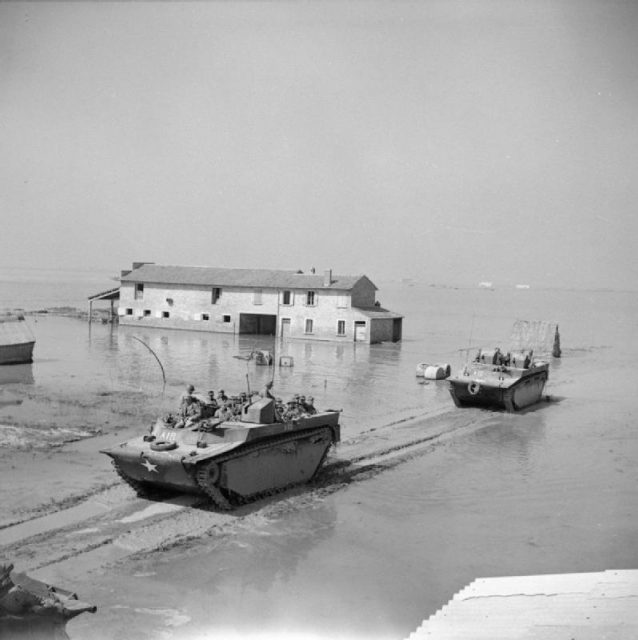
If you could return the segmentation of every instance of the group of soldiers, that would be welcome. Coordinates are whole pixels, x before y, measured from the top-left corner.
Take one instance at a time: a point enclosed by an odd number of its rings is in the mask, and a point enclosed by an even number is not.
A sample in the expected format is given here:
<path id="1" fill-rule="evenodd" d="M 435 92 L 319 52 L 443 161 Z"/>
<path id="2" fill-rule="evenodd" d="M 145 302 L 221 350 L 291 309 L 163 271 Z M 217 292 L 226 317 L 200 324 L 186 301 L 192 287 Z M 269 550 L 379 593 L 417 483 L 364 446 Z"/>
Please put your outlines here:
<path id="1" fill-rule="evenodd" d="M 491 351 L 484 352 L 480 349 L 475 359 L 475 362 L 482 362 L 502 366 L 511 366 L 526 369 L 530 367 L 532 361 L 533 351 L 528 351 L 509 353 L 511 352 L 503 353 L 498 347 Z"/>
<path id="2" fill-rule="evenodd" d="M 189 426 L 205 419 L 214 418 L 223 421 L 239 420 L 244 408 L 259 398 L 268 398 L 273 399 L 276 419 L 280 421 L 288 421 L 304 415 L 312 415 L 317 413 L 313 397 L 296 394 L 290 401 L 284 403 L 281 398 L 275 397 L 272 393 L 272 381 L 268 381 L 261 392 L 249 394 L 244 392 L 228 397 L 222 389 L 215 396 L 215 391 L 209 391 L 207 400 L 205 401 L 195 395 L 195 389 L 192 383 L 188 385 L 185 392 L 181 397 L 180 404 L 175 417 L 171 414 L 165 419 L 177 427 Z"/>
<path id="3" fill-rule="evenodd" d="M 307 397 L 303 395 L 295 394 L 291 400 L 284 404 L 281 398 L 275 398 L 275 409 L 276 415 L 280 416 L 282 421 L 288 421 L 304 415 L 313 415 L 318 412 L 314 405 L 314 399 L 311 395 Z"/>

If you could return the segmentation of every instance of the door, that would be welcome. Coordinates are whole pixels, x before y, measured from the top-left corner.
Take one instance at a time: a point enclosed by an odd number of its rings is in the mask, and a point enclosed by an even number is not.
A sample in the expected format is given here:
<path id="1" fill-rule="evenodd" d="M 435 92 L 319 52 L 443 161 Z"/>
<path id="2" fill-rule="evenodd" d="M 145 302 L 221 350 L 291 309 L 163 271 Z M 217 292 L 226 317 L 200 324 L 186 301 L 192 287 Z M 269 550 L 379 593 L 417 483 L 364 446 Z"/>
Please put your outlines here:
<path id="1" fill-rule="evenodd" d="M 250 334 L 275 335 L 276 331 L 276 315 L 258 314 L 250 314 L 240 313 L 239 332 L 241 334 Z"/>
<path id="2" fill-rule="evenodd" d="M 393 329 L 392 342 L 399 342 L 402 338 L 402 319 L 398 318 L 393 320 Z"/>
<path id="3" fill-rule="evenodd" d="M 290 332 L 290 325 L 291 321 L 290 318 L 282 318 L 281 321 L 281 326 L 280 335 L 282 338 L 286 338 L 289 336 Z"/>
<path id="4" fill-rule="evenodd" d="M 354 338 L 355 342 L 366 342 L 366 321 L 355 321 L 354 326 Z"/>

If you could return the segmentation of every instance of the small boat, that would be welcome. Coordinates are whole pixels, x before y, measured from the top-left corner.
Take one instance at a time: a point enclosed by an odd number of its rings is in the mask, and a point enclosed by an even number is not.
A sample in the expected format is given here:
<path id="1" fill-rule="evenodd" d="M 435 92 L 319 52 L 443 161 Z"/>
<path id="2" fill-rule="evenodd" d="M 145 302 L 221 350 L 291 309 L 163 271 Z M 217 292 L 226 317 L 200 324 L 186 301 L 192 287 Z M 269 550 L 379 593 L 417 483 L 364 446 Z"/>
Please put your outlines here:
<path id="1" fill-rule="evenodd" d="M 547 362 L 534 360 L 533 350 L 514 352 L 504 354 L 497 348 L 483 350 L 479 349 L 476 357 L 465 365 L 461 371 L 449 379 L 449 390 L 457 407 L 479 406 L 504 409 L 509 412 L 515 412 L 537 403 L 541 398 L 549 373 L 549 366 Z"/>
<path id="2" fill-rule="evenodd" d="M 4 313 L 0 315 L 0 365 L 11 364 L 20 364 L 31 363 L 33 360 L 33 350 L 35 342 L 35 338 L 23 315 L 21 314 Z"/>
<path id="3" fill-rule="evenodd" d="M 416 376 L 434 380 L 448 378 L 451 374 L 451 365 L 446 363 L 442 364 L 418 363 L 416 369 Z"/>

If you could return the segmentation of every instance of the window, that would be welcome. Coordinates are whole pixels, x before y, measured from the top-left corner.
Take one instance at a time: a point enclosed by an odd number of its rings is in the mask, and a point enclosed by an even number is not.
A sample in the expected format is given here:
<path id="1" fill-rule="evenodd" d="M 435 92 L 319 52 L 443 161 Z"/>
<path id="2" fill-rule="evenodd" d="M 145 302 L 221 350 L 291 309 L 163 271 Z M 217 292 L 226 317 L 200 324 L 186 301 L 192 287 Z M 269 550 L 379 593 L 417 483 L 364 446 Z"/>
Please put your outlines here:
<path id="1" fill-rule="evenodd" d="M 348 302 L 349 298 L 350 297 L 341 295 L 337 297 L 337 307 L 340 308 L 348 308 Z"/>
<path id="2" fill-rule="evenodd" d="M 316 302 L 316 298 L 315 293 L 314 291 L 307 291 L 306 300 L 306 305 L 309 306 L 315 306 Z"/>
<path id="3" fill-rule="evenodd" d="M 262 289 L 255 289 L 253 295 L 253 304 L 257 305 L 261 305 L 262 303 Z"/>
<path id="4" fill-rule="evenodd" d="M 311 319 L 306 319 L 305 322 L 305 334 L 309 334 L 313 333 L 313 320 Z"/>
<path id="5" fill-rule="evenodd" d="M 209 314 L 203 313 L 202 316 L 202 320 L 207 321 L 211 318 L 210 317 Z"/>
<path id="6" fill-rule="evenodd" d="M 337 335 L 340 336 L 345 336 L 346 334 L 346 324 L 345 320 L 338 320 L 337 325 Z"/>
<path id="7" fill-rule="evenodd" d="M 144 285 L 143 283 L 136 283 L 135 286 L 135 292 L 134 299 L 139 300 L 143 299 Z"/>
<path id="8" fill-rule="evenodd" d="M 286 290 L 282 292 L 282 304 L 287 306 L 292 305 L 292 293 L 290 290 Z"/>
<path id="9" fill-rule="evenodd" d="M 162 314 L 162 318 L 169 318 L 170 316 L 170 312 L 166 311 L 163 311 Z"/>
<path id="10" fill-rule="evenodd" d="M 231 321 L 231 316 L 229 315 L 223 315 L 223 322 L 226 323 L 230 323 Z"/>
<path id="11" fill-rule="evenodd" d="M 213 287 L 211 291 L 211 304 L 217 304 L 218 301 L 221 296 L 222 290 L 221 288 L 217 287 Z"/>
<path id="12" fill-rule="evenodd" d="M 143 314 L 145 316 L 150 316 L 151 314 L 151 310 L 149 309 L 144 309 Z"/>
<path id="13" fill-rule="evenodd" d="M 126 308 L 126 315 L 133 315 L 133 309 L 131 308 Z"/>

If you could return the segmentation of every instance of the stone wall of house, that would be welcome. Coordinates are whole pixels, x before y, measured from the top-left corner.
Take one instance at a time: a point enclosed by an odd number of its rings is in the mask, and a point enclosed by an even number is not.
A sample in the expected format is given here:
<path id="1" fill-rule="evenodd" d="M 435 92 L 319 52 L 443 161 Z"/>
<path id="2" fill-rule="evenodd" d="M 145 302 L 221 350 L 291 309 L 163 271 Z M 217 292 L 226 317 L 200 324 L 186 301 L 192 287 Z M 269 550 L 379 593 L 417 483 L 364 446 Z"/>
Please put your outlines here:
<path id="1" fill-rule="evenodd" d="M 373 307 L 376 299 L 376 288 L 372 282 L 367 277 L 363 277 L 354 286 L 351 293 L 352 305 L 356 307 Z"/>
<path id="2" fill-rule="evenodd" d="M 213 288 L 190 285 L 169 285 L 144 283 L 143 291 L 136 297 L 135 282 L 122 282 L 118 313 L 121 324 L 231 333 L 240 333 L 240 314 L 252 314 L 278 316 L 277 334 L 281 332 L 282 319 L 288 319 L 288 337 L 321 340 L 354 341 L 354 321 L 367 321 L 366 341 L 370 340 L 369 319 L 353 309 L 349 292 L 330 289 L 290 290 L 290 303 L 286 304 L 285 292 L 275 289 L 256 289 L 221 287 L 221 296 L 213 303 Z M 357 292 L 357 299 L 362 300 L 370 307 L 374 303 L 374 286 L 368 281 L 364 281 Z M 308 291 L 314 292 L 314 300 L 309 299 Z"/>

